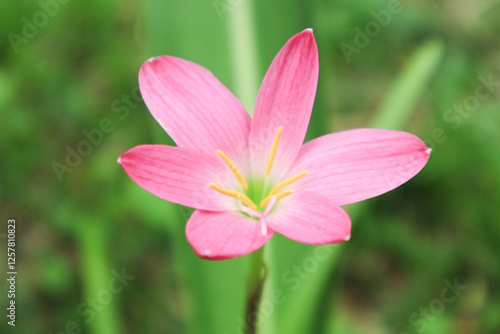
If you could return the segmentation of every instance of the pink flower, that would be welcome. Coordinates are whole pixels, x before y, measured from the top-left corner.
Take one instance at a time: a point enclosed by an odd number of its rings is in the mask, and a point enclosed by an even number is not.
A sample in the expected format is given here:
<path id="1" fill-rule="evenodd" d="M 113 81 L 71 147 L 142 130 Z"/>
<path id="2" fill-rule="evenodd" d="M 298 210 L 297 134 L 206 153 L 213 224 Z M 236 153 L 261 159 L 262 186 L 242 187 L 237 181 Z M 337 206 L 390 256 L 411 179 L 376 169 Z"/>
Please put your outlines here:
<path id="1" fill-rule="evenodd" d="M 252 119 L 238 100 L 206 69 L 194 63 L 171 56 L 162 56 L 146 61 L 140 69 L 139 78 L 141 93 L 151 113 L 178 145 L 174 147 L 162 145 L 140 145 L 120 155 L 119 162 L 131 178 L 144 189 L 165 200 L 197 209 L 186 224 L 187 239 L 198 256 L 213 259 L 225 259 L 245 255 L 262 247 L 273 235 L 275 231 L 301 243 L 320 245 L 350 240 L 351 220 L 341 206 L 374 197 L 393 189 L 407 181 L 419 172 L 427 162 L 430 152 L 422 140 L 409 133 L 379 129 L 358 129 L 325 135 L 303 144 L 315 97 L 318 77 L 318 52 L 312 30 L 308 29 L 293 36 L 278 53 L 267 72 L 259 90 Z"/>

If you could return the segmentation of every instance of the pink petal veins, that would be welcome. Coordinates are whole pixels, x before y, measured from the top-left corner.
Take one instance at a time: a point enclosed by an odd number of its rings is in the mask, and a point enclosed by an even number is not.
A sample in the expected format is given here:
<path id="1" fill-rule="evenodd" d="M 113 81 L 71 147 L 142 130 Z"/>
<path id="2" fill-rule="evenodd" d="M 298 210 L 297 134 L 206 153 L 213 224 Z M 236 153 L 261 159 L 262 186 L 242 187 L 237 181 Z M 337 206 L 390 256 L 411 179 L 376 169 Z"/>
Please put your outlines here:
<path id="1" fill-rule="evenodd" d="M 268 228 L 263 236 L 261 226 L 257 220 L 245 216 L 238 212 L 231 211 L 225 212 L 212 212 L 200 210 L 196 210 L 188 221 L 186 228 L 186 234 L 188 241 L 197 255 L 203 258 L 218 260 L 227 259 L 242 256 L 252 252 L 260 248 L 273 236 L 274 231 Z"/>
<path id="2" fill-rule="evenodd" d="M 225 187 L 235 187 L 237 181 L 227 176 L 229 172 L 225 172 L 223 163 L 207 154 L 182 148 L 163 145 L 141 145 L 133 148 L 121 155 L 119 159 L 120 164 L 131 178 L 141 187 L 153 194 L 168 201 L 190 207 L 216 211 L 237 209 L 235 200 L 229 197 L 218 194 L 209 186 L 210 182 L 218 182 Z"/>
<path id="3" fill-rule="evenodd" d="M 267 226 L 289 238 L 302 243 L 319 245 L 342 242 L 349 239 L 351 228 L 351 222 L 347 213 L 341 208 L 322 196 L 316 193 L 302 191 L 298 191 L 284 199 L 279 201 L 275 208 L 266 218 Z"/>
<path id="4" fill-rule="evenodd" d="M 308 169 L 309 175 L 298 181 L 294 185 L 297 189 L 314 192 L 322 195 L 340 206 L 364 200 L 382 194 L 395 188 L 409 180 L 419 172 L 428 161 L 430 152 L 424 142 L 414 135 L 405 132 L 380 129 L 355 129 L 326 135 L 312 140 L 304 145 L 300 152 L 294 165 L 294 170 L 289 174 Z"/>
<path id="5" fill-rule="evenodd" d="M 279 177 L 292 163 L 301 147 L 307 130 L 316 92 L 319 67 L 317 46 L 311 29 L 307 29 L 289 39 L 274 59 L 267 72 L 261 85 L 256 102 L 249 142 L 254 168 L 254 173 L 260 175 L 264 174 L 268 157 L 278 129 L 282 125 L 282 132 L 277 151 L 274 166 L 271 172 L 271 177 Z"/>
<path id="6" fill-rule="evenodd" d="M 238 154 L 246 150 L 251 121 L 249 116 L 242 105 L 226 87 L 209 71 L 201 66 L 186 60 L 171 56 L 160 56 L 146 61 L 142 66 L 139 73 L 139 83 L 142 96 L 151 113 L 179 147 L 183 147 L 216 154 L 216 150 L 222 150 L 236 162 L 241 164 Z"/>

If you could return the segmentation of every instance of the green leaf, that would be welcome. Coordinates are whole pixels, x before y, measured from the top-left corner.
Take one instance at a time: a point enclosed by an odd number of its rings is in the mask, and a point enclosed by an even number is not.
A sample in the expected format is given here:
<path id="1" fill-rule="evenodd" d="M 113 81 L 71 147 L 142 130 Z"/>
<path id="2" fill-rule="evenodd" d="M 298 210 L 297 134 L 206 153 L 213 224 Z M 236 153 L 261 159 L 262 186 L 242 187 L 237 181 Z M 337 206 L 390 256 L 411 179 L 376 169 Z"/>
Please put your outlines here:
<path id="1" fill-rule="evenodd" d="M 412 55 L 405 66 L 394 81 L 384 101 L 377 112 L 377 116 L 371 126 L 376 127 L 390 129 L 400 129 L 404 127 L 404 123 L 407 121 L 417 102 L 419 97 L 423 94 L 432 76 L 437 69 L 444 51 L 444 47 L 440 41 L 429 41 L 418 48 Z"/>
<path id="2" fill-rule="evenodd" d="M 83 282 L 83 299 L 87 304 L 82 309 L 85 314 L 90 332 L 94 334 L 116 334 L 124 332 L 119 327 L 119 323 L 116 305 L 116 297 L 109 288 L 110 282 L 113 278 L 113 271 L 115 270 L 119 272 L 121 268 L 113 268 L 108 261 L 107 239 L 106 225 L 104 221 L 100 221 L 93 217 L 82 214 L 77 216 L 81 218 L 77 223 L 80 231 L 76 234 L 80 251 L 82 276 Z M 112 298 L 110 300 L 104 299 L 104 292 Z M 94 304 L 90 304 L 89 300 L 94 300 Z"/>

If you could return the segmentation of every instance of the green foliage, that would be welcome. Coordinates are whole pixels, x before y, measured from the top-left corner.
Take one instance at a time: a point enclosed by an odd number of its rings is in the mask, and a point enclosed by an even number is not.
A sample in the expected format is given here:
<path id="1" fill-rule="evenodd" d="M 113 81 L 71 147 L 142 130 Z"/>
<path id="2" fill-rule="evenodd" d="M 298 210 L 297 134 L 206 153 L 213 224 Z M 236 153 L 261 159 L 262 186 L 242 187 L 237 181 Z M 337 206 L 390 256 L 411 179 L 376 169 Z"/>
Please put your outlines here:
<path id="1" fill-rule="evenodd" d="M 390 193 L 347 208 L 353 221 L 352 239 L 344 244 L 320 247 L 302 245 L 277 235 L 266 247 L 267 276 L 258 322 L 258 333 L 458 333 L 497 333 L 500 329 L 500 268 L 497 263 L 500 252 L 500 121 L 498 40 L 498 3 L 484 0 L 474 2 L 434 1 L 257 1 L 151 0 L 144 3 L 129 1 L 2 1 L 1 6 L 0 35 L 5 36 L 0 45 L 0 118 L 2 124 L 0 178 L 1 222 L 14 217 L 18 225 L 17 329 L 0 322 L 1 333 L 69 333 L 71 328 L 94 334 L 133 333 L 239 334 L 246 319 L 245 304 L 249 257 L 214 263 L 197 258 L 185 238 L 184 225 L 193 210 L 168 203 L 142 190 L 126 176 L 115 159 L 132 146 L 147 143 L 173 144 L 147 110 L 137 93 L 137 71 L 144 60 L 163 53 L 185 58 L 207 67 L 251 109 L 252 99 L 271 60 L 287 39 L 304 28 L 313 27 L 320 53 L 320 77 L 315 107 L 306 139 L 349 128 L 375 126 L 405 130 L 422 137 L 433 150 L 429 163 L 417 177 Z M 443 298 L 442 291 L 455 281 L 466 286 L 449 304 Z M 133 278 L 107 297 L 111 282 L 122 269 Z M 71 156 L 90 132 L 96 134 L 87 155 Z M 255 47 L 242 62 L 239 57 L 246 41 Z M 2 278 L 0 304 L 5 311 L 7 284 Z M 26 35 L 27 25 L 39 22 L 45 12 L 47 23 L 34 25 L 36 32 Z M 56 4 L 57 12 L 51 15 L 45 4 Z M 5 246 L 4 230 L 0 230 L 0 249 Z M 6 267 L 4 256 L 0 261 L 1 273 Z"/>

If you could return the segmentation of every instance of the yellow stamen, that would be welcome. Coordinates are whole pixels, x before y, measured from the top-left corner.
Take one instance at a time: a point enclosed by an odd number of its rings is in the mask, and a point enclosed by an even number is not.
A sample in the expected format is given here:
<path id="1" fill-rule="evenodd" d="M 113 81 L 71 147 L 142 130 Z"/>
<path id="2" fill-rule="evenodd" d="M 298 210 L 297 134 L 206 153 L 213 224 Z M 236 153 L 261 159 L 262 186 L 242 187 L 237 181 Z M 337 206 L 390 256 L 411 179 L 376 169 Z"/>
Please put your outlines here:
<path id="1" fill-rule="evenodd" d="M 276 201 L 277 201 L 284 198 L 285 197 L 292 194 L 293 192 L 293 190 L 287 190 L 283 192 L 276 195 Z M 264 208 L 268 205 L 271 199 L 274 195 L 271 195 L 267 197 L 260 203 L 260 205 L 263 209 Z"/>
<path id="2" fill-rule="evenodd" d="M 277 149 L 278 144 L 282 130 L 282 127 L 279 127 L 278 131 L 275 138 L 269 155 L 267 163 L 266 172 L 266 178 L 269 177 L 273 164 Z"/>
<path id="3" fill-rule="evenodd" d="M 217 150 L 217 151 L 231 170 L 233 172 L 241 186 L 242 186 L 244 190 L 248 190 L 248 186 L 242 174 L 238 169 L 234 163 L 220 150 Z"/>
<path id="4" fill-rule="evenodd" d="M 269 195 L 270 196 L 272 196 L 278 194 L 280 190 L 291 184 L 295 182 L 301 178 L 308 174 L 308 171 L 305 171 L 297 175 L 279 183 L 272 189 Z"/>
<path id="5" fill-rule="evenodd" d="M 246 196 L 239 192 L 225 189 L 220 187 L 213 183 L 210 183 L 210 187 L 217 191 L 218 192 L 224 195 L 237 199 L 249 207 L 253 210 L 257 211 L 257 206 Z"/>

